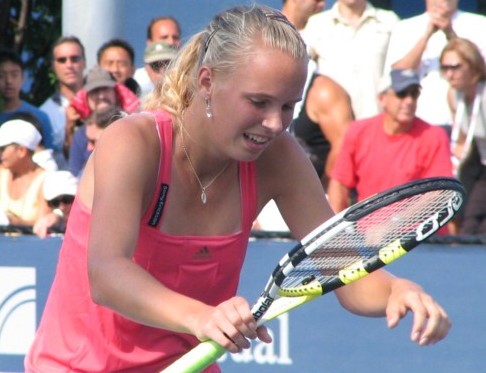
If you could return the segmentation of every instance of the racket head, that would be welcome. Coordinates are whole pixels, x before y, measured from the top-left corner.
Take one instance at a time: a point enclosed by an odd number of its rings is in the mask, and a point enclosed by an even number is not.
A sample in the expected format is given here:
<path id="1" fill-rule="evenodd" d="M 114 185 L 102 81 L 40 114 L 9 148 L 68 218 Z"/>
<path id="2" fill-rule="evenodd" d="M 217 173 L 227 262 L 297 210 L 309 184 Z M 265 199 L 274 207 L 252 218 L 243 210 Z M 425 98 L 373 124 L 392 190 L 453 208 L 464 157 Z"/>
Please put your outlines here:
<path id="1" fill-rule="evenodd" d="M 351 283 L 394 261 L 407 253 L 447 224 L 459 211 L 465 201 L 465 192 L 461 183 L 455 178 L 428 178 L 407 183 L 367 198 L 335 216 L 311 232 L 283 258 L 273 272 L 263 292 L 252 311 L 255 318 L 259 323 L 263 323 L 319 296 Z"/>

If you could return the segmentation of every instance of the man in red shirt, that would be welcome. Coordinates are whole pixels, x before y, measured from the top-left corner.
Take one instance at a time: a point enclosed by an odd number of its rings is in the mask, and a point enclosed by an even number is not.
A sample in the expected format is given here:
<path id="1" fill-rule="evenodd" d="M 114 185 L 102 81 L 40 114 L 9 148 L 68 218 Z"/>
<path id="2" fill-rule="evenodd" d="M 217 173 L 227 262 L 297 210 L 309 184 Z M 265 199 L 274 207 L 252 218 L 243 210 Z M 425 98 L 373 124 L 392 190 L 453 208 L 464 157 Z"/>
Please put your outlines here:
<path id="1" fill-rule="evenodd" d="M 329 202 L 336 212 L 344 209 L 351 204 L 351 192 L 355 189 L 358 202 L 376 193 L 416 179 L 440 176 L 452 176 L 448 136 L 443 128 L 426 123 L 415 115 L 417 103 L 421 88 L 418 74 L 412 70 L 392 70 L 389 76 L 385 77 L 379 97 L 383 112 L 376 116 L 353 122 L 347 130 L 343 144 L 332 171 L 328 191 Z"/>

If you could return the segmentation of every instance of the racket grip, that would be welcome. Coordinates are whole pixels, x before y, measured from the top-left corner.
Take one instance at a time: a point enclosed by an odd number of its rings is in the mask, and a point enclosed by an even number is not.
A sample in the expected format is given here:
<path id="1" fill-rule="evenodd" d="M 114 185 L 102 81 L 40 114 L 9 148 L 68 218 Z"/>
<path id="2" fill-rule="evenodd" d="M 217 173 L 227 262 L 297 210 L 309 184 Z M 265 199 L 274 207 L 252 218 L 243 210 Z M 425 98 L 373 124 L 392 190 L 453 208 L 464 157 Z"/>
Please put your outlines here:
<path id="1" fill-rule="evenodd" d="M 227 351 L 225 349 L 214 341 L 206 341 L 201 343 L 185 354 L 159 373 L 196 373 L 200 372 L 213 363 Z"/>

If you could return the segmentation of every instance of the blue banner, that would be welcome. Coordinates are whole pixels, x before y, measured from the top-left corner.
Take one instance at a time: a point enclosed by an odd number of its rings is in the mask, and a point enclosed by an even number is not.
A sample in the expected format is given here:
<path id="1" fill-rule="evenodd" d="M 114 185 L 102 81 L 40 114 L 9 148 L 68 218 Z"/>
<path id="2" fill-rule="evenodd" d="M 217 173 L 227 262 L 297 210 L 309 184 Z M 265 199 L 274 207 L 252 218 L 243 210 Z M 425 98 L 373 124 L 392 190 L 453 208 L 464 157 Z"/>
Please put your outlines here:
<path id="1" fill-rule="evenodd" d="M 434 373 L 483 372 L 486 353 L 485 333 L 486 327 L 486 283 L 482 266 L 486 261 L 486 248 L 478 245 L 428 245 L 421 246 L 405 257 L 389 266 L 390 271 L 418 282 L 442 304 L 454 323 L 449 337 L 435 346 L 419 347 L 410 341 L 411 317 L 407 316 L 395 330 L 389 330 L 384 319 L 355 316 L 342 309 L 333 294 L 326 295 L 305 306 L 268 323 L 274 339 L 272 344 L 254 342 L 251 348 L 239 354 L 225 354 L 220 361 L 223 371 L 234 373 L 252 372 L 265 373 L 325 372 L 396 373 Z M 55 270 L 61 238 L 57 237 L 41 240 L 34 236 L 0 237 L 0 372 L 22 372 L 24 355 L 32 340 L 41 315 Z M 258 296 L 277 260 L 294 244 L 275 240 L 257 240 L 250 243 L 240 285 L 240 293 L 252 303 Z"/>

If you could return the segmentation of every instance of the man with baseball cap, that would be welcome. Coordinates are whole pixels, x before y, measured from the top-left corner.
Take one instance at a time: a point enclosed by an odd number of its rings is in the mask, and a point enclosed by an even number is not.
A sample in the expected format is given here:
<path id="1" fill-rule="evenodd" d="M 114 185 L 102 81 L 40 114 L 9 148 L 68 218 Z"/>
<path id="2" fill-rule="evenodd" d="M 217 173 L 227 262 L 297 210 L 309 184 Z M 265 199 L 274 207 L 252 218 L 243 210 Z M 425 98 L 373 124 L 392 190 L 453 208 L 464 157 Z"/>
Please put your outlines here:
<path id="1" fill-rule="evenodd" d="M 412 70 L 393 70 L 383 79 L 378 97 L 383 112 L 376 116 L 352 122 L 348 128 L 332 172 L 328 190 L 328 196 L 332 207 L 337 212 L 349 206 L 353 189 L 356 193 L 357 200 L 362 200 L 371 195 L 410 181 L 427 177 L 452 176 L 452 169 L 448 138 L 444 129 L 427 123 L 415 115 L 420 89 L 420 81 L 417 72 Z"/>
<path id="2" fill-rule="evenodd" d="M 5 122 L 0 128 L 0 160 L 1 164 L 0 171 L 0 208 L 5 213 L 10 225 L 33 225 L 37 219 L 46 214 L 49 210 L 47 204 L 42 195 L 42 188 L 46 171 L 36 164 L 33 159 L 34 152 L 41 140 L 41 135 L 34 125 L 24 120 L 15 119 Z"/>
<path id="3" fill-rule="evenodd" d="M 156 41 L 147 46 L 144 56 L 145 68 L 148 74 L 153 85 L 155 86 L 157 81 L 162 78 L 168 65 L 175 56 L 176 56 L 177 50 L 174 46 L 170 45 L 163 41 Z"/>
<path id="4" fill-rule="evenodd" d="M 86 128 L 84 123 L 87 117 L 94 111 L 112 109 L 118 109 L 123 112 L 128 113 L 132 113 L 138 111 L 140 107 L 140 102 L 137 96 L 124 85 L 115 81 L 115 79 L 108 71 L 97 65 L 89 71 L 84 88 L 76 94 L 67 111 L 67 128 L 66 149 L 68 156 L 69 171 L 71 171 L 77 178 L 91 152 L 87 150 L 87 145 Z"/>
<path id="5" fill-rule="evenodd" d="M 161 41 L 171 46 L 177 50 L 181 45 L 181 29 L 178 21 L 171 16 L 162 15 L 151 20 L 147 27 L 146 51 L 148 51 L 149 46 L 153 43 Z M 154 86 L 149 75 L 149 71 L 150 67 L 147 66 L 147 63 L 144 58 L 145 65 L 136 69 L 134 76 L 134 78 L 138 83 L 141 89 L 141 93 L 140 97 L 144 98 L 153 90 Z"/>
<path id="6" fill-rule="evenodd" d="M 382 93 L 390 89 L 394 91 L 395 93 L 399 92 L 403 92 L 410 87 L 412 89 L 414 89 L 417 95 L 420 94 L 421 85 L 420 84 L 420 78 L 417 71 L 409 69 L 402 70 L 400 69 L 396 69 L 387 74 L 384 75 L 380 84 L 379 92 Z"/>

